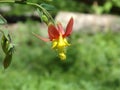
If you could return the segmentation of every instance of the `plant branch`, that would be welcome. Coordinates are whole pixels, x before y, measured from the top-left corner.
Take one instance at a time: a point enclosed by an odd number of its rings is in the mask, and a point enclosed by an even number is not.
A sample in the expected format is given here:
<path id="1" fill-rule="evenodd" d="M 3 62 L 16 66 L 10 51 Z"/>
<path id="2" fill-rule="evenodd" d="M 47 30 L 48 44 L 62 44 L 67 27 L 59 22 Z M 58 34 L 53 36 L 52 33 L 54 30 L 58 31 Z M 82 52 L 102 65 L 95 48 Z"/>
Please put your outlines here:
<path id="1" fill-rule="evenodd" d="M 38 4 L 36 3 L 26 2 L 27 5 L 30 5 L 38 8 L 42 10 L 43 12 L 52 22 L 53 23 L 54 23 L 55 25 L 54 20 L 47 10 Z"/>
<path id="2" fill-rule="evenodd" d="M 36 7 L 43 11 L 44 14 L 51 20 L 53 24 L 55 24 L 54 20 L 47 10 L 40 5 L 36 3 L 29 2 L 25 2 L 12 0 L 0 0 L 0 3 L 14 3 L 27 5 Z"/>

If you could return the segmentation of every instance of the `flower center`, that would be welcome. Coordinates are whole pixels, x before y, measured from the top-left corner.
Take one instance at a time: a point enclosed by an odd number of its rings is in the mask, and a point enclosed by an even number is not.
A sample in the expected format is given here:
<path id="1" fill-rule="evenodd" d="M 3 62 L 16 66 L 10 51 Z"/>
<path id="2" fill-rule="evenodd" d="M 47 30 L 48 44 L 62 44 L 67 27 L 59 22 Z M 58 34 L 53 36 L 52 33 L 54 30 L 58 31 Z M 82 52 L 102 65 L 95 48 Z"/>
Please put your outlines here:
<path id="1" fill-rule="evenodd" d="M 66 58 L 65 52 L 65 48 L 70 45 L 67 41 L 67 39 L 62 37 L 62 35 L 60 35 L 58 39 L 54 39 L 52 42 L 52 48 L 58 51 L 60 59 L 63 60 L 67 59 Z"/>

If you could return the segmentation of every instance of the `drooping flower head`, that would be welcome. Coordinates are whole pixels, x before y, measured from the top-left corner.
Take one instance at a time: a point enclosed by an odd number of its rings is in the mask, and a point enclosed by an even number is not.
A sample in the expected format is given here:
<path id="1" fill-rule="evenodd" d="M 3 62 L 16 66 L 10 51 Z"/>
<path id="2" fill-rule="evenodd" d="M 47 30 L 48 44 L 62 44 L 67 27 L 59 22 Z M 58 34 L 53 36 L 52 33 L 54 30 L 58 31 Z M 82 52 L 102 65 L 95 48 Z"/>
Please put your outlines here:
<path id="1" fill-rule="evenodd" d="M 56 24 L 58 25 L 49 24 L 48 27 L 48 34 L 49 38 L 47 39 L 42 37 L 35 34 L 34 35 L 40 39 L 44 41 L 52 41 L 52 48 L 56 50 L 57 51 L 58 51 L 60 59 L 63 60 L 67 59 L 66 58 L 66 54 L 65 56 L 66 51 L 67 50 L 65 50 L 67 46 L 71 46 L 70 45 L 67 41 L 66 37 L 67 37 L 72 33 L 73 23 L 73 18 L 71 18 L 68 23 L 65 32 L 64 30 L 61 23 L 60 22 Z"/>

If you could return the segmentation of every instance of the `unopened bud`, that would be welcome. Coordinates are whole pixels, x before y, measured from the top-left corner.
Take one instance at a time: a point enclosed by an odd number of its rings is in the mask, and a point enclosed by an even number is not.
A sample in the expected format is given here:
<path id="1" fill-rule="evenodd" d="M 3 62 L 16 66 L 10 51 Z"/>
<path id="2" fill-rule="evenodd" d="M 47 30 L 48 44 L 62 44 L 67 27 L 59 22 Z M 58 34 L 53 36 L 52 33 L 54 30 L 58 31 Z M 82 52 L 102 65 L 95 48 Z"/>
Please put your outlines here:
<path id="1" fill-rule="evenodd" d="M 59 53 L 59 56 L 61 60 L 65 60 L 66 58 L 66 57 L 65 53 L 61 52 L 63 53 Z"/>
<path id="2" fill-rule="evenodd" d="M 46 23 L 47 25 L 49 21 L 46 15 L 42 15 L 41 17 L 42 21 Z"/>

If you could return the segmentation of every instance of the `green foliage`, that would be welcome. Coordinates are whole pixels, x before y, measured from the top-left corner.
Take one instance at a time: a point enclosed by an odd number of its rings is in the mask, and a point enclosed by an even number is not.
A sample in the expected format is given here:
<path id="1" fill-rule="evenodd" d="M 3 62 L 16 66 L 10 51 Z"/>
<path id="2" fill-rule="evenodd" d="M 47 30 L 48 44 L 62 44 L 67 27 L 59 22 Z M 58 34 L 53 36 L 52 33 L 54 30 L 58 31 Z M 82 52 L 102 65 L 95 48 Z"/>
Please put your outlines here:
<path id="1" fill-rule="evenodd" d="M 51 11 L 55 10 L 55 7 L 52 5 L 47 4 L 45 3 L 41 3 L 43 4 L 39 4 L 46 9 L 46 10 Z"/>
<path id="2" fill-rule="evenodd" d="M 113 8 L 113 10 L 117 8 L 118 10 L 119 8 L 120 10 L 120 4 L 119 0 L 101 0 L 103 1 L 99 0 L 92 0 L 88 1 L 84 0 L 77 0 L 79 1 L 75 0 L 62 0 L 64 1 L 58 0 L 54 0 L 52 3 L 56 8 L 60 10 L 73 11 L 77 12 L 90 13 L 102 14 L 105 13 L 118 13 L 119 15 L 119 10 L 118 11 L 118 12 L 111 11 Z"/>
<path id="3" fill-rule="evenodd" d="M 114 4 L 112 0 L 110 1 L 111 0 L 107 0 L 101 5 L 98 4 L 100 3 L 96 3 L 96 5 L 93 5 L 92 8 L 93 12 L 97 14 L 108 13 L 110 13 L 110 11 L 112 8 Z M 120 8 L 120 7 L 119 6 L 119 8 Z"/>
<path id="4" fill-rule="evenodd" d="M 14 51 L 14 45 L 12 43 L 10 33 L 9 35 L 8 30 L 1 30 L 1 31 L 3 35 L 2 36 L 1 43 L 2 49 L 5 54 L 5 57 L 3 61 L 3 65 L 5 69 L 10 65 L 12 59 L 12 55 Z"/>
<path id="5" fill-rule="evenodd" d="M 37 3 L 41 5 L 49 11 L 53 11 L 51 13 L 55 16 L 57 12 L 61 10 L 66 11 L 80 12 L 85 13 L 93 13 L 97 14 L 110 13 L 119 14 L 120 4 L 119 0 L 101 0 L 103 1 L 97 0 L 98 1 L 92 0 L 91 1 L 81 0 L 77 1 L 79 0 L 51 0 L 53 1 L 47 0 L 27 0 L 28 2 L 32 2 Z M 1 4 L 0 6 L 3 6 L 4 9 L 6 6 L 9 6 L 10 9 L 11 10 L 6 13 L 8 15 L 22 15 L 26 14 L 26 15 L 30 14 L 34 15 L 33 14 L 36 9 L 32 7 L 24 5 L 25 6 L 22 6 L 18 4 Z M 20 12 L 21 10 L 22 12 L 22 13 Z"/>
<path id="6" fill-rule="evenodd" d="M 43 21 L 48 24 L 49 22 L 52 23 L 50 22 L 54 23 L 54 20 L 47 10 L 48 10 L 48 7 L 50 11 L 50 8 L 53 7 L 47 4 L 40 4 L 40 5 L 36 3 L 28 2 L 26 1 L 28 0 L 13 0 L 11 1 L 0 1 L 0 3 L 12 3 L 14 6 L 14 4 L 18 4 L 32 6 L 36 8 L 37 6 L 39 13 L 43 12 L 42 13 L 42 17 L 41 14 L 40 15 L 40 16 L 42 20 Z M 3 60 L 3 65 L 5 69 L 9 66 L 11 62 L 14 49 L 14 44 L 13 46 L 12 41 L 9 33 L 5 31 L 8 31 L 6 30 L 1 29 L 3 30 L 1 30 L 0 28 L 0 33 L 1 31 L 3 35 L 2 36 L 1 44 L 3 52 L 4 52 L 6 56 L 5 57 L 4 62 Z M 6 21 L 0 14 L 0 24 L 5 24 L 6 22 Z"/>
<path id="7" fill-rule="evenodd" d="M 3 18 L 4 17 L 0 15 L 0 25 L 6 24 L 8 22 Z"/>
<path id="8" fill-rule="evenodd" d="M 120 43 L 120 33 L 110 33 L 112 32 L 104 33 L 97 33 L 93 35 L 91 35 L 83 33 L 78 33 L 73 32 L 72 36 L 68 39 L 71 44 L 67 51 L 67 60 L 65 61 L 60 61 L 56 54 L 51 48 L 51 47 L 50 43 L 45 43 L 42 41 L 33 36 L 31 32 L 35 32 L 41 34 L 39 35 L 44 35 L 45 30 L 40 30 L 39 27 L 40 29 L 39 23 L 35 22 L 27 22 L 27 24 L 19 23 L 16 30 L 12 31 L 12 36 L 16 45 L 16 50 L 13 59 L 12 65 L 5 71 L 3 73 L 0 67 L 0 90 L 29 90 L 62 90 L 119 90 L 120 88 L 120 47 L 119 49 Z M 4 57 L 0 56 L 0 60 Z M 1 51 L 0 54 L 1 55 Z"/>

